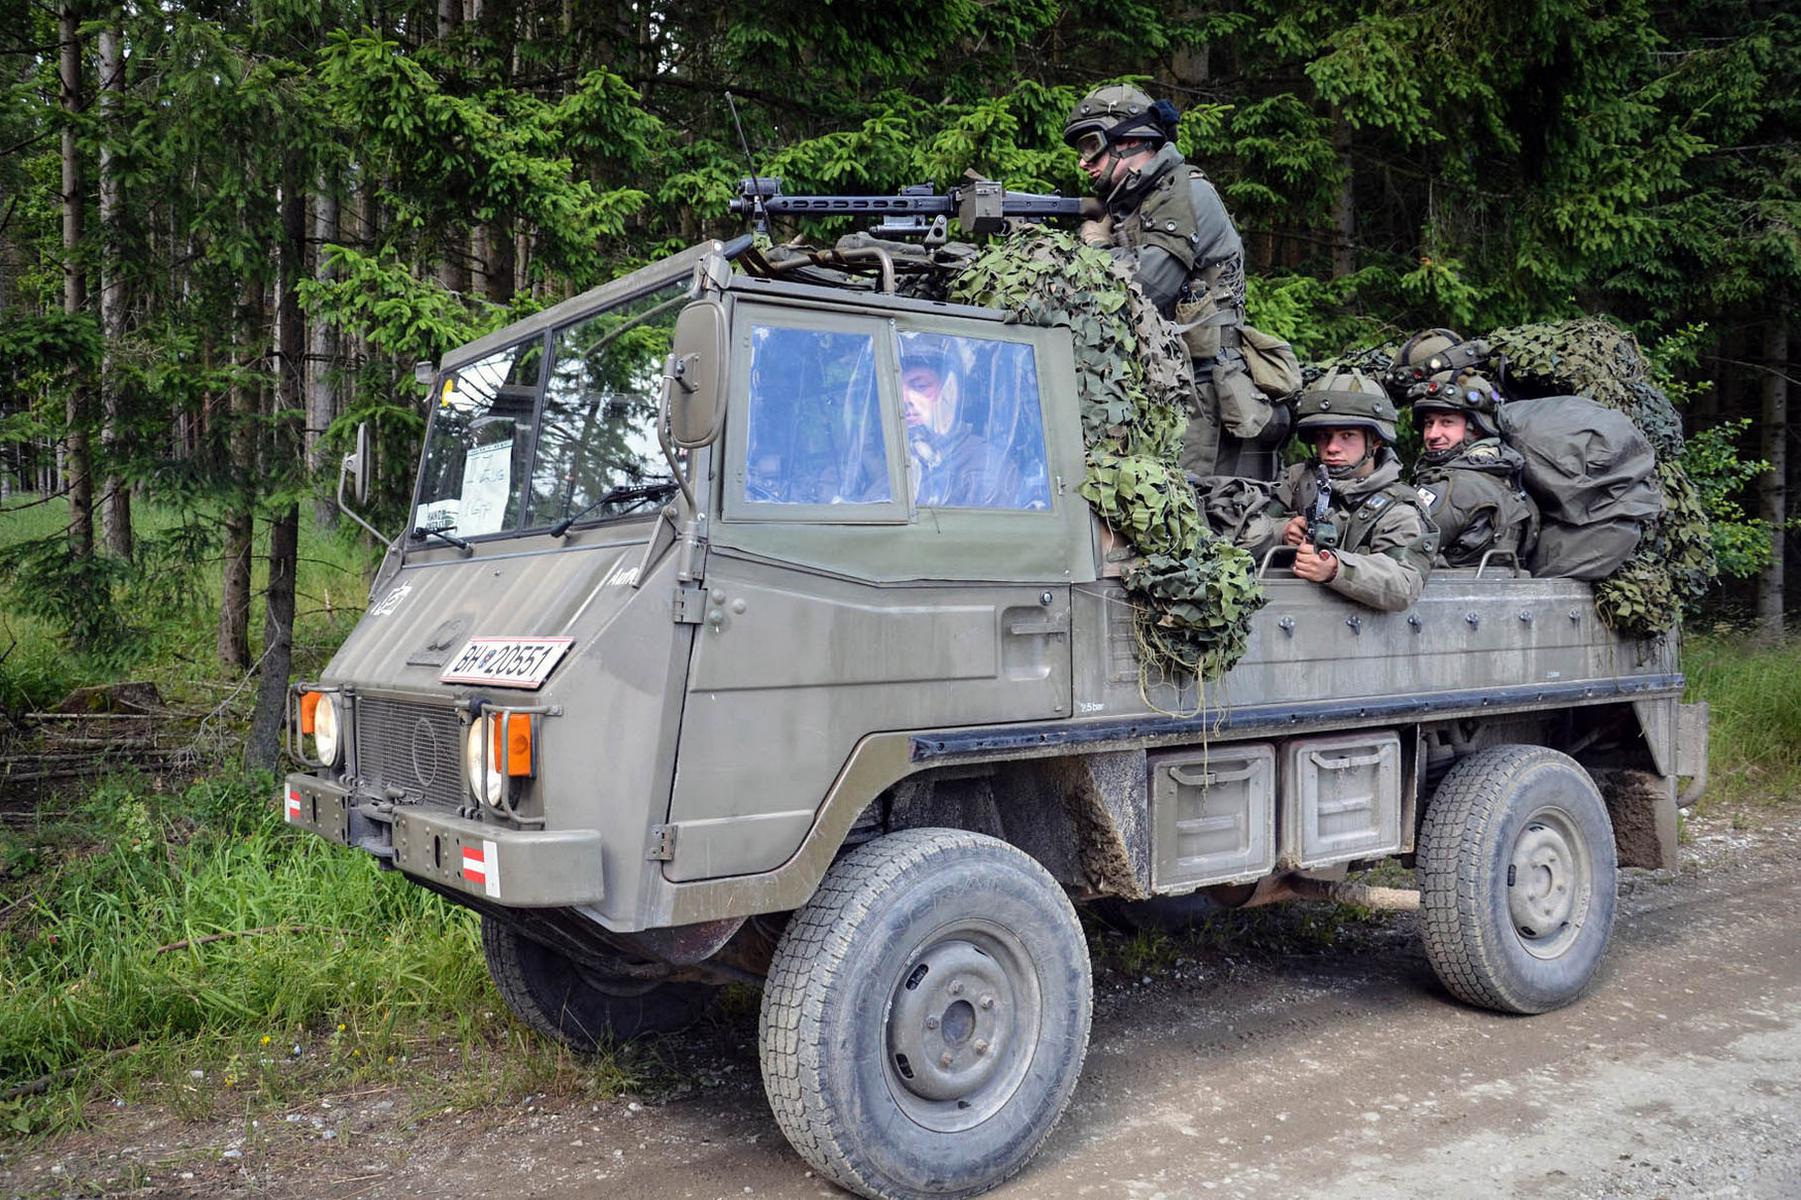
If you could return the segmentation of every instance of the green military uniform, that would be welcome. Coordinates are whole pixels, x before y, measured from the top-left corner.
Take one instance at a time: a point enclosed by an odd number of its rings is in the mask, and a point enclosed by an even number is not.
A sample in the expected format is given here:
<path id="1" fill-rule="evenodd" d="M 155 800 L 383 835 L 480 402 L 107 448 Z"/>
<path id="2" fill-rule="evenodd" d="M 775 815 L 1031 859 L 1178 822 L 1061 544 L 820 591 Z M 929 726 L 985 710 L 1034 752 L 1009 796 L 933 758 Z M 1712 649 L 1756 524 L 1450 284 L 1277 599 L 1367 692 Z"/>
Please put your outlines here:
<path id="1" fill-rule="evenodd" d="M 1084 134 L 1160 144 L 1150 162 L 1103 187 L 1113 249 L 1134 262 L 1138 283 L 1162 314 L 1178 322 L 1194 362 L 1197 395 L 1183 449 L 1182 466 L 1197 476 L 1236 475 L 1274 478 L 1277 448 L 1287 432 L 1287 413 L 1260 393 L 1248 371 L 1241 346 L 1245 304 L 1244 252 L 1240 236 L 1217 191 L 1199 168 L 1186 162 L 1161 120 L 1174 121 L 1173 108 L 1159 118 L 1157 105 L 1136 88 L 1115 85 L 1094 91 L 1077 105 L 1065 127 L 1065 139 L 1074 146 Z"/>
<path id="2" fill-rule="evenodd" d="M 1462 415 L 1466 423 L 1465 440 L 1444 450 L 1424 452 L 1414 468 L 1413 480 L 1425 509 L 1441 535 L 1437 565 L 1456 567 L 1479 566 L 1489 551 L 1511 552 L 1522 565 L 1536 542 L 1539 523 L 1538 509 L 1520 484 L 1524 458 L 1500 440 L 1497 413 L 1501 401 L 1496 388 L 1466 364 L 1487 361 L 1492 352 L 1486 341 L 1465 341 L 1452 330 L 1434 329 L 1417 334 L 1402 347 L 1384 380 L 1389 392 L 1409 398 L 1422 426 L 1429 413 Z"/>
<path id="3" fill-rule="evenodd" d="M 1531 546 L 1538 521 L 1536 507 L 1518 484 L 1523 463 L 1521 456 L 1497 438 L 1484 438 L 1465 442 L 1447 454 L 1424 454 L 1414 467 L 1413 482 L 1426 514 L 1440 532 L 1436 565 L 1455 567 L 1478 566 L 1488 551 L 1512 552 L 1523 565 Z"/>
<path id="4" fill-rule="evenodd" d="M 1309 517 L 1308 541 L 1337 558 L 1337 570 L 1324 585 L 1349 599 L 1383 611 L 1403 611 L 1418 600 L 1437 551 L 1437 531 L 1425 513 L 1416 490 L 1402 480 L 1401 464 L 1392 449 L 1396 436 L 1397 411 L 1379 384 L 1358 371 L 1334 371 L 1319 379 L 1297 401 L 1297 433 L 1353 429 L 1365 432 L 1365 454 L 1357 462 L 1329 467 L 1317 462 L 1293 465 L 1279 483 L 1264 516 L 1261 554 L 1280 543 L 1287 519 L 1297 514 Z M 1336 544 L 1321 547 L 1312 514 L 1320 494 L 1319 474 L 1329 476 L 1330 492 L 1327 512 L 1337 532 Z"/>
<path id="5" fill-rule="evenodd" d="M 1338 573 L 1323 585 L 1356 602 L 1384 611 L 1403 611 L 1417 601 L 1435 558 L 1437 535 L 1413 487 L 1402 481 L 1401 462 L 1386 446 L 1377 452 L 1375 469 L 1368 476 L 1333 482 L 1329 510 L 1339 528 L 1339 544 L 1332 551 L 1339 561 Z M 1281 517 L 1312 511 L 1319 491 L 1313 464 L 1295 464 L 1278 484 L 1269 511 L 1279 537 Z"/>

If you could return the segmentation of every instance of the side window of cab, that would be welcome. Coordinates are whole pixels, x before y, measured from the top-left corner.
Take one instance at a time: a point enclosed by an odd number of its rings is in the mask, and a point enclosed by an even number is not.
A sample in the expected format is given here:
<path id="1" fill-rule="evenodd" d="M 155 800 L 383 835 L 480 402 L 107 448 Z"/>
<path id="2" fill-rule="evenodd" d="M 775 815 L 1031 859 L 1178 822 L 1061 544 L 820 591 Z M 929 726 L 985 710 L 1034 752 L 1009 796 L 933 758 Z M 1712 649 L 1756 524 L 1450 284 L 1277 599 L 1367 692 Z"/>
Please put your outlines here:
<path id="1" fill-rule="evenodd" d="M 741 415 L 728 433 L 730 470 L 725 484 L 726 515 L 778 520 L 804 519 L 837 522 L 905 522 L 904 485 L 892 447 L 898 444 L 898 422 L 883 369 L 884 331 L 877 321 L 782 313 L 752 317 L 741 337 L 748 340 L 747 366 L 734 407 Z"/>
<path id="2" fill-rule="evenodd" d="M 1036 357 L 1031 343 L 954 334 L 904 330 L 899 333 L 901 412 L 906 439 L 909 496 L 916 507 L 1043 511 L 1051 508 L 1051 491 Z"/>

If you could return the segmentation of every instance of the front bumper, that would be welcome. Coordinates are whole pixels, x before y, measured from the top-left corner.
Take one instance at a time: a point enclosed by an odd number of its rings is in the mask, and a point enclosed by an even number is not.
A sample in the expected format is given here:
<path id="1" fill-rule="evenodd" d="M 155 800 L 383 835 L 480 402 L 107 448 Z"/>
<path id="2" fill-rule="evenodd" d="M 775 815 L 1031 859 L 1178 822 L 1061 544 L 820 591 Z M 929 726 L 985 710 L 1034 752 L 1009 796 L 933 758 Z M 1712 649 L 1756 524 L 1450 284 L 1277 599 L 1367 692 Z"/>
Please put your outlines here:
<path id="1" fill-rule="evenodd" d="M 409 875 L 495 903 L 516 907 L 576 906 L 598 904 L 604 897 L 601 834 L 593 830 L 520 830 L 463 818 L 421 806 L 389 804 L 358 798 L 342 786 L 304 774 L 290 774 L 278 799 L 288 823 L 311 831 L 334 842 L 365 849 Z"/>

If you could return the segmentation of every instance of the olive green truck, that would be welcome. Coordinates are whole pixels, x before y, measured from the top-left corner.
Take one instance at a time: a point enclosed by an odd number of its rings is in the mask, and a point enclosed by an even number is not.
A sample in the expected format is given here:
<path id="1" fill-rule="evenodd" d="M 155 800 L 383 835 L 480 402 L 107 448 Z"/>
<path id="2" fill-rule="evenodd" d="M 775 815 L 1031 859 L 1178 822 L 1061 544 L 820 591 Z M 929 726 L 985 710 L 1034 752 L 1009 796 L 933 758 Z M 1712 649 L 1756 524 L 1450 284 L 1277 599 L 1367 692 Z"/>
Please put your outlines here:
<path id="1" fill-rule="evenodd" d="M 431 413 L 408 530 L 390 546 L 365 616 L 319 678 L 296 685 L 289 728 L 304 769 L 285 778 L 286 818 L 479 912 L 487 962 L 502 996 L 525 1024 L 577 1048 L 679 1027 L 724 983 L 761 983 L 761 1070 L 777 1122 L 806 1162 L 854 1193 L 883 1197 L 975 1195 L 1017 1173 L 1050 1133 L 1075 1087 L 1090 1036 L 1091 964 L 1072 902 L 1109 898 L 1131 913 L 1331 895 L 1417 904 L 1429 959 L 1453 997 L 1509 1013 L 1540 1013 L 1574 1001 L 1594 976 L 1614 920 L 1617 866 L 1672 866 L 1679 809 L 1705 784 L 1706 710 L 1682 704 L 1676 641 L 1619 639 L 1598 622 L 1587 583 L 1522 577 L 1502 564 L 1435 572 L 1408 612 L 1363 610 L 1269 562 L 1247 654 L 1222 680 L 1148 679 L 1109 535 L 1079 494 L 1085 459 L 1068 332 L 897 294 L 887 261 L 866 287 L 772 266 L 741 242 L 707 242 L 450 353 L 430 377 Z M 902 376 L 927 359 L 956 403 L 955 425 L 916 414 Z M 1419 892 L 1379 896 L 1344 875 L 1395 856 L 1415 869 Z M 922 470 L 973 461 L 981 493 L 923 503 Z M 360 442 L 339 480 L 366 489 L 370 464 Z"/>

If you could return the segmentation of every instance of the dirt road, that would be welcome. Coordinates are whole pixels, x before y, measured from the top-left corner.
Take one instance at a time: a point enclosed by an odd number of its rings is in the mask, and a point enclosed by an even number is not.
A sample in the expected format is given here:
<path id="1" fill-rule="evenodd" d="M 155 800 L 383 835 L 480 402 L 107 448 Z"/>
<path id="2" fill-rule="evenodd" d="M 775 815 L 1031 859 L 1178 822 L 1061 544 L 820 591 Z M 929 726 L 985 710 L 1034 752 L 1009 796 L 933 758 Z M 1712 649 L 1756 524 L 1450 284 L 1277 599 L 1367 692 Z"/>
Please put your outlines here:
<path id="1" fill-rule="evenodd" d="M 1706 824 L 1679 874 L 1630 873 L 1610 958 L 1599 986 L 1575 1007 L 1543 1018 L 1508 1018 L 1455 1005 L 1437 987 L 1406 918 L 1353 931 L 1328 950 L 1266 954 L 1240 944 L 1192 944 L 1183 959 L 1151 976 L 1102 971 L 1088 1065 L 1070 1111 L 1041 1156 L 997 1197 L 1082 1197 L 1518 1197 L 1801 1197 L 1801 836 L 1785 824 L 1744 835 Z M 664 1050 L 673 1074 L 700 1081 L 680 1099 L 626 1098 L 611 1104 L 531 1099 L 505 1109 L 409 1123 L 406 1096 L 340 1098 L 242 1129 L 137 1125 L 129 1148 L 105 1128 L 0 1163 L 0 1192 L 27 1194 L 132 1190 L 136 1195 L 243 1194 L 322 1200 L 454 1195 L 462 1199 L 836 1196 L 786 1146 L 767 1111 L 755 1074 L 754 1015 L 744 1011 Z"/>

